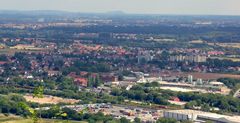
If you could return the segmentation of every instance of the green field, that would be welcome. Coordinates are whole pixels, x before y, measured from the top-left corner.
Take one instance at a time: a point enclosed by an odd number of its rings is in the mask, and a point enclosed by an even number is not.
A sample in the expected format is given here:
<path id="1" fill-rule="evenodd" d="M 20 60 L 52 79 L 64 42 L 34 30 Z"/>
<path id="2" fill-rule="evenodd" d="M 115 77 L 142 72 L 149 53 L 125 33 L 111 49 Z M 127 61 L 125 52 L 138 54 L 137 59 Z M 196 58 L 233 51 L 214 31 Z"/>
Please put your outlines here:
<path id="1" fill-rule="evenodd" d="M 32 123 L 34 122 L 30 119 L 26 119 L 21 117 L 10 115 L 12 116 L 8 116 L 0 115 L 0 123 Z M 73 121 L 59 120 L 43 119 L 41 119 L 39 123 L 86 123 L 88 122 L 80 121 Z"/>

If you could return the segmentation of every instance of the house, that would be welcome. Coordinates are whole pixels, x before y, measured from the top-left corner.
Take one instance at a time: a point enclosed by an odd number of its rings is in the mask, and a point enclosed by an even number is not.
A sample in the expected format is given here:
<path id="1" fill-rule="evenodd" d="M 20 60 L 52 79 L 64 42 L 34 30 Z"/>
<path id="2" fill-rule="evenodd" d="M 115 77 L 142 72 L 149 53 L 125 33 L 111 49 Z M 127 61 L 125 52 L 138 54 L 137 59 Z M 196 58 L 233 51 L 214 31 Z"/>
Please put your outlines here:
<path id="1" fill-rule="evenodd" d="M 110 74 L 103 74 L 101 75 L 100 76 L 101 80 L 105 82 L 118 81 L 118 77 Z"/>
<path id="2" fill-rule="evenodd" d="M 170 100 L 173 101 L 180 102 L 180 99 L 177 97 L 171 97 Z"/>
<path id="3" fill-rule="evenodd" d="M 77 76 L 76 73 L 77 72 L 70 72 L 68 75 L 68 76 L 73 78 Z"/>
<path id="4" fill-rule="evenodd" d="M 54 76 L 61 75 L 61 72 L 57 71 L 53 71 L 49 70 L 48 72 L 48 76 L 52 76 L 50 77 Z"/>
<path id="5" fill-rule="evenodd" d="M 3 65 L 8 63 L 4 61 L 0 61 L 0 65 Z"/>
<path id="6" fill-rule="evenodd" d="M 78 77 L 77 77 L 73 79 L 75 80 L 74 81 L 78 86 L 87 87 L 88 81 L 86 78 Z"/>
<path id="7" fill-rule="evenodd" d="M 81 76 L 87 76 L 88 74 L 88 72 L 82 71 L 80 73 Z"/>

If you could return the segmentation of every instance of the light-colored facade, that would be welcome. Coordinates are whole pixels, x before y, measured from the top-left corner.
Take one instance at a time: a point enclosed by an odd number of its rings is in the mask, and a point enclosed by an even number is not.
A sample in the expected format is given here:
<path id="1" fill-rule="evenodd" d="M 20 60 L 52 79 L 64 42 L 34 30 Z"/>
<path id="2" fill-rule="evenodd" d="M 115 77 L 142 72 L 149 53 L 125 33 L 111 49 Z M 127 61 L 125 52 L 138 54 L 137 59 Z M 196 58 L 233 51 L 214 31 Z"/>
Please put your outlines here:
<path id="1" fill-rule="evenodd" d="M 205 55 L 173 55 L 175 56 L 170 56 L 170 61 L 183 62 L 181 61 L 195 62 L 199 63 L 204 62 L 206 62 L 207 58 Z"/>
<path id="2" fill-rule="evenodd" d="M 196 123 L 204 123 L 206 121 L 212 121 L 214 123 L 239 123 L 240 121 L 240 116 L 233 116 L 223 115 L 214 113 L 199 111 L 195 110 L 191 110 L 185 109 L 187 110 L 176 110 L 164 111 L 163 113 L 163 117 L 166 118 L 173 118 L 180 121 L 184 120 L 188 120 L 192 121 Z"/>

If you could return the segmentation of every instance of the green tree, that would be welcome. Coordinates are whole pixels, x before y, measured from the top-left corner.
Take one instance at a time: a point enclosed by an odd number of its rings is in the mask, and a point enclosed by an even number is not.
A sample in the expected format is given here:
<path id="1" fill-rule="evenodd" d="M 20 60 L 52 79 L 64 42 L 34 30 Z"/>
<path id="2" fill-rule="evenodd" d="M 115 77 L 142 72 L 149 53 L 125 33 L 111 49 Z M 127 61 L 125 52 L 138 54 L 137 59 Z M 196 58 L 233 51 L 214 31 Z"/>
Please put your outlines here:
<path id="1" fill-rule="evenodd" d="M 130 121 L 124 117 L 120 118 L 120 123 L 130 123 Z"/>
<path id="2" fill-rule="evenodd" d="M 39 121 L 39 119 L 37 115 L 37 111 L 32 108 L 25 103 L 23 102 L 21 102 L 17 105 L 20 105 L 18 106 L 29 112 L 29 115 L 32 119 L 34 123 L 38 123 Z"/>
<path id="3" fill-rule="evenodd" d="M 210 111 L 210 106 L 207 104 L 203 104 L 201 107 L 202 110 L 205 111 Z"/>
<path id="4" fill-rule="evenodd" d="M 170 118 L 162 118 L 158 119 L 156 123 L 177 123 L 177 120 Z"/>
<path id="5" fill-rule="evenodd" d="M 134 123 L 141 123 L 141 119 L 136 117 L 135 119 L 134 117 Z"/>
<path id="6" fill-rule="evenodd" d="M 17 94 L 10 94 L 9 97 L 10 100 L 17 102 L 26 102 L 26 99 L 24 97 Z"/>
<path id="7" fill-rule="evenodd" d="M 86 86 L 91 87 L 95 87 L 95 88 L 101 85 L 102 83 L 101 79 L 100 79 L 99 75 L 98 75 L 94 77 L 92 76 L 88 77 L 88 85 Z"/>
<path id="8" fill-rule="evenodd" d="M 195 101 L 192 101 L 188 102 L 185 106 L 185 108 L 189 109 L 193 109 L 194 106 L 197 106 L 197 102 Z"/>
<path id="9" fill-rule="evenodd" d="M 44 87 L 43 86 L 39 86 L 34 89 L 33 97 L 35 98 L 35 97 L 39 98 L 43 98 Z"/>
<path id="10" fill-rule="evenodd" d="M 35 88 L 34 91 L 33 95 L 34 99 L 35 97 L 39 98 L 43 98 L 44 96 L 43 95 L 44 91 L 44 87 L 43 86 L 39 86 Z M 41 107 L 39 103 L 38 104 L 38 109 L 39 107 L 38 113 L 39 111 L 39 117 L 41 121 Z M 38 112 L 33 112 L 36 113 Z"/>

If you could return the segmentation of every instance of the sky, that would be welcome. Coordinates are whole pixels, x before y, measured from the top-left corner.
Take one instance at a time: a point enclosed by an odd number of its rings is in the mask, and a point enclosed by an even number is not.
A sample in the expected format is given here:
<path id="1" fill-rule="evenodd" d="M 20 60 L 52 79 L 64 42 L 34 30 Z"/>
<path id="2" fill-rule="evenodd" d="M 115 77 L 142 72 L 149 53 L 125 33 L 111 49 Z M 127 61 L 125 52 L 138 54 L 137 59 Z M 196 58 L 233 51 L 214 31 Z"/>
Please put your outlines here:
<path id="1" fill-rule="evenodd" d="M 126 13 L 147 14 L 172 14 L 189 15 L 187 14 L 196 15 L 240 15 L 240 0 L 0 0 L 0 10 L 60 10 L 72 12 L 95 12 L 100 13 L 114 11 L 122 11 Z"/>

